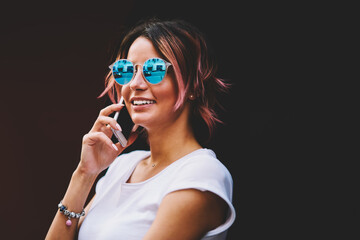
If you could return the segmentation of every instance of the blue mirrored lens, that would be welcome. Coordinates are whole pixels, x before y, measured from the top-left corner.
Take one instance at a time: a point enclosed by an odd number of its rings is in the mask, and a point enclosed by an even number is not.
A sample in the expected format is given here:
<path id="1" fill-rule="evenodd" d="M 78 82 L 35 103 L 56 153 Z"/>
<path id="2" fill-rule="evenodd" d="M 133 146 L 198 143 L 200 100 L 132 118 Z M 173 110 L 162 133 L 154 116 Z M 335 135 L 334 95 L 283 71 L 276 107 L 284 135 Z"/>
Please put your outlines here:
<path id="1" fill-rule="evenodd" d="M 112 66 L 112 71 L 115 81 L 121 85 L 124 85 L 130 82 L 133 76 L 134 70 L 134 68 L 133 63 L 127 60 L 122 59 L 114 63 L 113 68 Z"/>
<path id="2" fill-rule="evenodd" d="M 146 61 L 143 66 L 143 73 L 146 80 L 152 84 L 156 84 L 162 81 L 166 73 L 166 65 L 164 61 L 164 60 L 157 58 L 151 58 Z"/>

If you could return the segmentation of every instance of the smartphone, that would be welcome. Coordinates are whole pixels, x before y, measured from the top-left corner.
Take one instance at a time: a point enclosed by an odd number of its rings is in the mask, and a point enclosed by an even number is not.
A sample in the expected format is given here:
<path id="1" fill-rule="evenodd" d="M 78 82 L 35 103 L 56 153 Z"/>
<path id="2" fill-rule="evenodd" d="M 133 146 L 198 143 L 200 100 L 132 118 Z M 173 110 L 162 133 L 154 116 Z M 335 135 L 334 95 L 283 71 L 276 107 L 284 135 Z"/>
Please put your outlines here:
<path id="1" fill-rule="evenodd" d="M 113 116 L 121 127 L 122 131 L 111 128 L 113 134 L 112 140 L 115 144 L 117 141 L 124 147 L 126 146 L 131 132 L 134 126 L 134 124 L 127 110 L 126 106 L 119 111 L 121 112 L 116 112 Z M 122 96 L 119 103 L 123 103 L 123 97 Z"/>

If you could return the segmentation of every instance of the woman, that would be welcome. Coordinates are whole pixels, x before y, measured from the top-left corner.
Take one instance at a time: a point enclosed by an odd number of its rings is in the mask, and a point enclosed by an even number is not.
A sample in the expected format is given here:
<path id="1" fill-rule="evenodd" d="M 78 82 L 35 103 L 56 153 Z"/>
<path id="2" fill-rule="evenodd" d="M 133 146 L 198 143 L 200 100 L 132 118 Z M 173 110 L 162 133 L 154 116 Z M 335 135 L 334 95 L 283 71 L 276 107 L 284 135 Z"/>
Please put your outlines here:
<path id="1" fill-rule="evenodd" d="M 89 133 L 84 136 L 80 161 L 77 168 L 74 172 L 64 198 L 59 205 L 59 209 L 48 232 L 47 239 L 73 239 L 78 232 L 79 239 L 143 239 L 150 240 L 173 239 L 225 239 L 227 230 L 235 220 L 235 211 L 231 202 L 232 192 L 232 179 L 228 170 L 217 160 L 214 152 L 201 146 L 203 132 L 201 126 L 205 126 L 210 135 L 217 120 L 213 111 L 215 102 L 214 93 L 227 87 L 223 81 L 215 77 L 215 66 L 208 54 L 207 46 L 201 33 L 194 27 L 183 21 L 168 21 L 150 20 L 137 26 L 128 33 L 122 41 L 116 61 L 112 65 L 106 81 L 107 86 L 102 96 L 107 92 L 114 103 L 102 110 Z M 135 125 L 143 127 L 151 151 L 135 151 L 125 154 L 120 154 L 125 148 L 119 143 L 114 144 L 111 140 L 112 129 L 121 130 L 120 126 L 108 115 L 121 109 L 125 106 L 117 103 L 121 96 L 124 100 L 126 107 Z M 83 207 L 97 175 L 107 168 L 106 175 L 97 182 L 95 195 L 82 212 Z M 127 146 L 131 145 L 139 134 L 135 130 L 130 137 Z"/>

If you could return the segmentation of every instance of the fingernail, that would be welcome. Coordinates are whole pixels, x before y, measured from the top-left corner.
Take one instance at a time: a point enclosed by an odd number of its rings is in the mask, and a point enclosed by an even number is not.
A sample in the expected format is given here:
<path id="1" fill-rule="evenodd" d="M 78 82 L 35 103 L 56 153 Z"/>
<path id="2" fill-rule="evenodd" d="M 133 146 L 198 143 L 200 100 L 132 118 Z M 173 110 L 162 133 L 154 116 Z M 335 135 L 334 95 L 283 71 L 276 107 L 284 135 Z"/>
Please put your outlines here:
<path id="1" fill-rule="evenodd" d="M 118 149 L 115 144 L 112 144 L 112 146 L 117 152 L 118 150 Z"/>
<path id="2" fill-rule="evenodd" d="M 121 127 L 117 122 L 116 126 L 118 130 L 122 131 L 122 128 Z"/>

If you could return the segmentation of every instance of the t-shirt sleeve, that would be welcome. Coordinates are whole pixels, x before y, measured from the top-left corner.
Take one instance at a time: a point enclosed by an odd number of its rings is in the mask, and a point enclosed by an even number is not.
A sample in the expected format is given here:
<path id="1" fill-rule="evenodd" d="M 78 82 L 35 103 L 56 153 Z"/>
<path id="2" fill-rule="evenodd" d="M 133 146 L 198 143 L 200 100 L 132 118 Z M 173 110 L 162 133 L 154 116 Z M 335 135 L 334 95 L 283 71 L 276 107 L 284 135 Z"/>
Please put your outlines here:
<path id="1" fill-rule="evenodd" d="M 231 175 L 224 165 L 218 160 L 214 158 L 194 158 L 189 161 L 178 169 L 176 176 L 171 182 L 167 190 L 164 195 L 165 195 L 178 190 L 191 189 L 196 189 L 202 191 L 209 191 L 221 197 L 228 205 L 228 213 L 226 222 L 217 228 L 207 233 L 205 237 L 208 237 L 222 233 L 232 225 L 235 219 L 235 210 L 232 204 L 233 181 Z"/>

